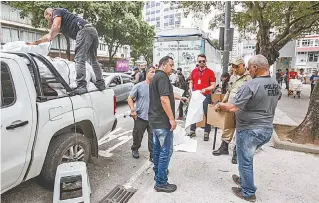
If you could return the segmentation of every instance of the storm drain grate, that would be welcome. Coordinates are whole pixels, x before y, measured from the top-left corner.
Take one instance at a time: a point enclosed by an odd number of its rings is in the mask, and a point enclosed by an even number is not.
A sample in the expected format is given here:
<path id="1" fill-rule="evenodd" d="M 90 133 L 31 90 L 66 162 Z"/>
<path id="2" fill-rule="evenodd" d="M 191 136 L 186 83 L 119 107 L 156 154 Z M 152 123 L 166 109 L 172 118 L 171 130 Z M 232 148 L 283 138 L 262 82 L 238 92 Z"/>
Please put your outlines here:
<path id="1" fill-rule="evenodd" d="M 123 186 L 119 185 L 118 185 L 103 198 L 99 203 L 127 203 L 129 200 L 137 190 L 135 189 L 125 189 Z"/>

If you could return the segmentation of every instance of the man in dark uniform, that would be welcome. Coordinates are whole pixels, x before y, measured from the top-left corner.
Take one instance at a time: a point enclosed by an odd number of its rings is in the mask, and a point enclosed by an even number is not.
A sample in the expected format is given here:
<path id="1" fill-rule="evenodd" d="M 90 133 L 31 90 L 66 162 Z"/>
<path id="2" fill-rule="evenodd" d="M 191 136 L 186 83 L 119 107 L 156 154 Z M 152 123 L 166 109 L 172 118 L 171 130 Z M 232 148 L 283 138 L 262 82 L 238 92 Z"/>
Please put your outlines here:
<path id="1" fill-rule="evenodd" d="M 85 62 L 90 59 L 94 72 L 96 76 L 96 87 L 101 91 L 105 89 L 105 84 L 102 75 L 102 71 L 98 63 L 97 58 L 97 51 L 99 43 L 97 30 L 85 20 L 73 14 L 66 9 L 62 8 L 47 8 L 44 13 L 44 18 L 48 21 L 50 26 L 52 24 L 50 32 L 37 41 L 27 43 L 30 45 L 37 45 L 41 43 L 50 41 L 61 32 L 64 35 L 76 41 L 75 53 L 75 57 L 77 76 L 77 87 L 73 92 L 77 94 L 82 94 L 87 92 L 86 71 Z"/>

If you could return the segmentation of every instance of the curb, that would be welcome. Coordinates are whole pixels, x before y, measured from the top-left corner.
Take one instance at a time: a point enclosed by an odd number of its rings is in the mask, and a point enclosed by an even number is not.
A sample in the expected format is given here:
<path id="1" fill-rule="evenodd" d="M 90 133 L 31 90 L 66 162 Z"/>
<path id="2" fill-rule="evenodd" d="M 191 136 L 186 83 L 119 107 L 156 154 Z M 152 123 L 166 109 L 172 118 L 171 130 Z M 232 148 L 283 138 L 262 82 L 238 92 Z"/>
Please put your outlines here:
<path id="1" fill-rule="evenodd" d="M 293 151 L 303 152 L 308 153 L 319 154 L 319 147 L 316 147 L 299 144 L 287 142 L 288 141 L 281 141 L 277 134 L 275 130 L 274 129 L 272 139 L 274 146 L 274 148 L 279 149 Z"/>

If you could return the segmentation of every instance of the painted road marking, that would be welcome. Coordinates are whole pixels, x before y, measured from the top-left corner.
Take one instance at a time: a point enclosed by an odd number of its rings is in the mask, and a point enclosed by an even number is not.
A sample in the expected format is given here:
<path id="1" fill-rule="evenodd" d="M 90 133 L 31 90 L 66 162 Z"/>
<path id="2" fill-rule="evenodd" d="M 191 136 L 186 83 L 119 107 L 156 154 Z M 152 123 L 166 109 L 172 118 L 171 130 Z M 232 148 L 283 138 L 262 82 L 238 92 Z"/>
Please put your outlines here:
<path id="1" fill-rule="evenodd" d="M 127 180 L 125 184 L 122 186 L 127 189 L 132 188 L 133 183 L 140 177 L 142 173 L 150 168 L 152 164 L 153 163 L 147 160 L 139 169 L 139 170 L 134 173 L 131 177 L 131 178 Z"/>

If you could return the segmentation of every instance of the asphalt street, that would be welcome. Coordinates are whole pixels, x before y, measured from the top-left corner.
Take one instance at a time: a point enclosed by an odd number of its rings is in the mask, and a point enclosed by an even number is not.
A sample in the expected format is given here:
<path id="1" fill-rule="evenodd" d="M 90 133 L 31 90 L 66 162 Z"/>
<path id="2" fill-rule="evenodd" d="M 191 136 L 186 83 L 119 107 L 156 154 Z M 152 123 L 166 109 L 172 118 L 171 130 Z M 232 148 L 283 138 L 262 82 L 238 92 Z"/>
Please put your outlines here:
<path id="1" fill-rule="evenodd" d="M 121 102 L 117 104 L 117 111 L 118 125 L 116 130 L 106 135 L 105 138 L 100 141 L 99 153 L 100 155 L 98 159 L 92 159 L 88 165 L 88 171 L 92 190 L 91 201 L 93 203 L 97 203 L 113 188 L 118 185 L 125 185 L 129 187 L 139 175 L 141 173 L 148 168 L 151 164 L 148 160 L 149 155 L 147 147 L 147 136 L 143 139 L 143 143 L 140 152 L 140 159 L 133 159 L 132 157 L 130 148 L 132 143 L 132 137 L 133 121 L 131 117 L 124 118 L 124 113 L 128 112 L 129 108 L 126 102 Z M 1 195 L 1 203 L 48 203 L 52 202 L 53 196 L 53 191 L 44 188 L 34 179 L 27 181 L 24 183 Z"/>

